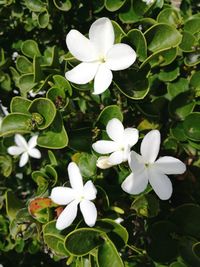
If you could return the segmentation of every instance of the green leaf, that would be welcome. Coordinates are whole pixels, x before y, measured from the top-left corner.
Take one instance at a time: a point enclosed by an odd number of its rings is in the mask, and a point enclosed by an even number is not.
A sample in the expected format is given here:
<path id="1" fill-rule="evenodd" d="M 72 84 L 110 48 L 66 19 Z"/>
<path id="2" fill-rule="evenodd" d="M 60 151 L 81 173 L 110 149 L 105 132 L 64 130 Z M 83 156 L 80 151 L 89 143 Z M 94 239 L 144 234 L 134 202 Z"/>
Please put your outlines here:
<path id="1" fill-rule="evenodd" d="M 32 62 L 29 61 L 26 57 L 22 56 L 18 56 L 16 62 L 16 66 L 19 72 L 20 71 L 22 73 L 32 73 L 33 71 L 33 66 Z"/>
<path id="2" fill-rule="evenodd" d="M 31 125 L 31 116 L 29 115 L 18 113 L 11 113 L 13 114 L 9 114 L 3 119 L 1 127 L 0 136 L 2 136 L 19 133 L 30 133 L 31 131 L 32 126 Z"/>
<path id="3" fill-rule="evenodd" d="M 146 40 L 143 33 L 139 30 L 137 29 L 133 29 L 129 31 L 127 35 L 128 43 L 133 46 L 136 50 L 136 53 L 140 61 L 142 61 L 146 59 L 147 55 L 147 45 Z M 126 38 L 125 39 L 126 41 Z"/>
<path id="4" fill-rule="evenodd" d="M 48 12 L 46 9 L 45 11 L 39 14 L 38 17 L 38 23 L 41 29 L 42 28 L 46 28 L 48 26 L 49 22 L 49 17 L 50 17 Z"/>
<path id="5" fill-rule="evenodd" d="M 195 17 L 191 18 L 193 17 L 190 18 L 186 21 L 184 26 L 184 30 L 191 33 L 192 34 L 199 33 L 200 31 L 200 18 Z"/>
<path id="6" fill-rule="evenodd" d="M 39 57 L 34 56 L 33 63 L 33 69 L 34 79 L 33 79 L 35 83 L 40 82 L 42 80 L 43 76 L 42 70 L 41 70 Z"/>
<path id="7" fill-rule="evenodd" d="M 184 61 L 185 65 L 190 66 L 194 66 L 200 63 L 200 55 L 198 51 L 193 53 L 188 53 L 186 57 L 185 56 Z"/>
<path id="8" fill-rule="evenodd" d="M 167 87 L 168 93 L 168 98 L 171 100 L 181 93 L 183 93 L 189 90 L 189 84 L 188 80 L 184 78 L 181 78 L 176 81 L 172 83 L 168 83 Z"/>
<path id="9" fill-rule="evenodd" d="M 185 52 L 190 52 L 194 51 L 194 46 L 195 46 L 197 41 L 196 40 L 195 36 L 190 33 L 191 32 L 184 31 L 183 34 L 182 40 L 180 46 L 179 46 L 181 50 L 183 50 Z"/>
<path id="10" fill-rule="evenodd" d="M 97 119 L 97 123 L 101 123 L 99 124 L 106 126 L 109 121 L 114 118 L 116 118 L 120 120 L 121 121 L 123 121 L 123 115 L 120 108 L 116 105 L 112 105 L 105 107 L 101 112 L 98 117 Z"/>
<path id="11" fill-rule="evenodd" d="M 188 236 L 188 237 L 183 238 L 181 241 L 179 251 L 180 249 L 180 254 L 184 261 L 185 263 L 186 261 L 187 266 L 195 267 L 200 265 L 200 260 L 194 252 L 193 249 L 194 245 L 198 242 L 197 240 Z"/>
<path id="12" fill-rule="evenodd" d="M 37 57 L 41 56 L 41 54 L 39 50 L 38 45 L 34 40 L 27 40 L 23 42 L 21 48 L 22 53 L 27 56 L 31 58 L 34 58 L 34 56 Z M 30 2 L 29 0 L 28 2 Z"/>
<path id="13" fill-rule="evenodd" d="M 103 245 L 100 246 L 98 250 L 98 258 L 97 256 L 98 266 L 101 267 L 124 267 L 124 265 L 122 261 L 116 248 L 112 242 L 112 241 L 107 238 L 106 238 Z"/>
<path id="14" fill-rule="evenodd" d="M 157 18 L 157 21 L 160 23 L 165 23 L 176 27 L 177 26 L 181 25 L 182 21 L 182 19 L 178 11 L 173 8 L 166 8 L 162 10 L 159 14 Z"/>
<path id="15" fill-rule="evenodd" d="M 111 20 L 114 29 L 115 37 L 115 43 L 120 43 L 122 38 L 122 37 L 126 35 L 125 33 L 118 23 L 112 20 L 112 22 Z"/>
<path id="16" fill-rule="evenodd" d="M 1 87 L 3 90 L 8 91 L 8 92 L 12 90 L 11 84 L 11 80 L 9 75 L 6 73 L 4 73 L 2 79 L 1 83 Z"/>
<path id="17" fill-rule="evenodd" d="M 61 1 L 57 0 L 53 0 L 54 4 L 59 10 L 64 11 L 69 11 L 71 9 L 72 5 L 70 1 L 71 0 L 65 0 Z"/>
<path id="18" fill-rule="evenodd" d="M 167 67 L 162 70 L 161 71 L 158 76 L 158 78 L 162 81 L 166 82 L 170 82 L 174 80 L 180 75 L 180 71 L 179 67 L 175 67 L 175 68 L 171 66 L 169 66 Z"/>
<path id="19" fill-rule="evenodd" d="M 37 12 L 41 12 L 45 10 L 45 5 L 46 7 L 45 3 L 39 0 L 30 0 L 32 1 L 28 0 L 25 0 L 25 4 L 29 10 L 30 9 L 32 11 Z"/>
<path id="20" fill-rule="evenodd" d="M 183 123 L 184 131 L 184 132 L 187 137 L 188 138 L 195 141 L 200 141 L 200 129 L 199 125 L 200 117 L 200 112 L 194 112 L 190 114 L 185 118 L 185 119 Z"/>
<path id="21" fill-rule="evenodd" d="M 25 98 L 16 96 L 17 97 L 13 97 L 11 101 L 10 107 L 11 113 L 21 113 L 30 115 L 29 111 L 28 110 L 31 104 L 31 101 Z"/>
<path id="22" fill-rule="evenodd" d="M 1 174 L 5 177 L 9 177 L 11 175 L 13 167 L 12 169 L 12 158 L 8 155 L 0 155 L 0 170 Z"/>
<path id="23" fill-rule="evenodd" d="M 52 87 L 48 90 L 47 94 L 47 98 L 48 98 L 53 102 L 57 109 L 58 108 L 63 108 L 67 105 L 68 101 L 67 101 L 64 89 L 59 87 Z"/>
<path id="24" fill-rule="evenodd" d="M 196 90 L 194 91 L 200 91 L 200 71 L 196 71 L 196 73 L 195 71 L 191 77 L 190 82 L 190 86 L 194 89 Z"/>
<path id="25" fill-rule="evenodd" d="M 34 81 L 34 74 L 22 74 L 24 75 L 20 76 L 19 81 L 19 88 L 22 96 L 25 97 L 26 97 L 27 93 L 37 84 Z"/>
<path id="26" fill-rule="evenodd" d="M 178 242 L 174 237 L 174 236 L 177 232 L 178 227 L 177 229 L 176 225 L 168 221 L 158 221 L 149 227 L 148 232 L 149 237 L 151 241 L 148 246 L 147 248 L 147 252 L 151 258 L 155 261 L 165 263 L 163 262 L 168 262 L 177 256 L 178 252 Z"/>
<path id="27" fill-rule="evenodd" d="M 114 76 L 114 81 L 118 89 L 127 97 L 136 100 L 142 99 L 148 94 L 149 90 L 149 82 L 147 77 L 149 70 L 148 66 L 144 68 L 137 70 L 132 69 L 121 72 L 120 71 L 118 75 Z M 131 81 L 134 80 L 134 83 Z"/>
<path id="28" fill-rule="evenodd" d="M 44 241 L 50 249 L 51 249 L 57 254 L 63 256 L 67 256 L 69 255 L 64 246 L 64 240 L 65 236 L 61 234 L 59 230 L 57 230 L 55 225 L 55 221 L 51 221 L 43 226 L 43 233 Z"/>
<path id="29" fill-rule="evenodd" d="M 71 97 L 72 93 L 72 89 L 70 84 L 63 76 L 59 75 L 54 75 L 53 78 L 55 85 L 55 86 L 60 88 L 64 90 L 64 91 L 68 91 L 68 92 Z"/>
<path id="30" fill-rule="evenodd" d="M 105 234 L 101 231 L 96 229 L 90 228 L 80 228 L 78 229 L 73 231 L 65 237 L 65 246 L 67 251 L 72 255 L 78 256 L 82 256 L 87 254 L 94 249 L 98 247 L 102 244 L 103 240 L 102 238 Z M 84 247 L 83 245 L 84 243 Z"/>
<path id="31" fill-rule="evenodd" d="M 184 263 L 178 262 L 173 262 L 172 265 L 171 263 L 169 267 L 187 267 Z"/>
<path id="32" fill-rule="evenodd" d="M 173 27 L 167 24 L 161 23 L 157 23 L 159 24 L 154 25 L 145 32 L 145 35 L 144 33 L 147 42 L 147 46 L 149 50 L 153 53 L 157 53 L 157 52 L 166 50 L 177 46 L 180 44 L 182 37 L 180 33 Z"/>
<path id="33" fill-rule="evenodd" d="M 45 67 L 47 66 L 58 67 L 60 65 L 59 61 L 58 48 L 57 50 L 56 46 L 52 46 L 54 47 L 47 47 L 45 51 L 44 52 L 44 56 L 42 58 L 42 62 L 41 66 Z"/>
<path id="34" fill-rule="evenodd" d="M 6 202 L 6 211 L 10 221 L 12 221 L 16 216 L 16 215 L 20 208 L 22 208 L 22 204 L 15 195 L 12 191 L 7 191 L 5 196 Z"/>
<path id="35" fill-rule="evenodd" d="M 63 125 L 62 118 L 59 112 L 57 112 L 57 113 L 54 120 L 50 126 L 46 129 L 39 135 L 37 143 L 39 146 L 51 149 L 60 149 L 66 147 L 68 143 L 68 137 L 65 129 Z"/>
<path id="36" fill-rule="evenodd" d="M 127 0 L 105 0 L 105 6 L 107 10 L 112 12 L 116 11 L 121 8 L 126 1 Z"/>
<path id="37" fill-rule="evenodd" d="M 46 98 L 36 98 L 38 99 L 34 99 L 29 107 L 29 112 L 33 114 L 33 113 L 38 114 L 41 116 L 41 123 L 40 121 L 37 125 L 38 129 L 42 130 L 45 129 L 50 126 L 54 119 L 56 115 L 56 109 L 52 101 Z"/>
<path id="38" fill-rule="evenodd" d="M 96 160 L 97 160 L 96 156 L 87 153 L 81 152 L 78 159 L 78 165 L 80 169 L 82 176 L 90 178 L 96 174 Z"/>
<path id="39" fill-rule="evenodd" d="M 200 226 L 199 222 L 200 218 L 200 209 L 199 205 L 193 204 L 188 203 L 180 206 L 175 209 L 170 217 L 170 221 L 177 225 L 178 228 L 180 233 L 183 235 L 193 236 L 195 238 L 200 238 Z M 186 215 L 187 213 L 187 217 Z"/>

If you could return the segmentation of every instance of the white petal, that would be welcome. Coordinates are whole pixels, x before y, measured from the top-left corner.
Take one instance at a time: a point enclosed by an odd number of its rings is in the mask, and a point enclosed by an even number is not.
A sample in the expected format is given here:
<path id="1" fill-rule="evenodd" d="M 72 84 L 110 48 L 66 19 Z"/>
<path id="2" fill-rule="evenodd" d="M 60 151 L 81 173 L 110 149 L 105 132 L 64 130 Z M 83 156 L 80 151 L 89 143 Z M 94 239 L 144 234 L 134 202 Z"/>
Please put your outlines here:
<path id="1" fill-rule="evenodd" d="M 116 142 L 121 142 L 123 141 L 124 133 L 124 129 L 123 125 L 119 119 L 115 118 L 111 119 L 108 123 L 106 127 L 106 131 L 109 137 Z"/>
<path id="2" fill-rule="evenodd" d="M 109 49 L 113 46 L 114 42 L 114 30 L 111 21 L 107 18 L 103 17 L 95 21 L 91 26 L 89 32 L 89 38 L 95 45 L 98 49 L 100 54 L 105 55 Z"/>
<path id="3" fill-rule="evenodd" d="M 32 137 L 31 137 L 29 141 L 28 142 L 28 147 L 30 148 L 34 148 L 37 144 L 37 140 L 38 136 L 36 135 Z"/>
<path id="4" fill-rule="evenodd" d="M 158 196 L 161 200 L 166 200 L 170 198 L 172 194 L 172 184 L 169 178 L 164 174 L 157 172 L 154 168 L 150 168 L 148 171 L 149 175 L 149 181 L 153 189 Z"/>
<path id="5" fill-rule="evenodd" d="M 92 147 L 93 149 L 100 154 L 108 154 L 113 152 L 119 149 L 118 144 L 115 142 L 113 141 L 101 140 L 96 142 L 92 145 Z"/>
<path id="6" fill-rule="evenodd" d="M 70 202 L 74 200 L 75 196 L 74 190 L 71 188 L 59 186 L 60 187 L 56 187 L 52 189 L 50 197 L 54 203 L 61 205 L 66 205 L 70 203 Z"/>
<path id="7" fill-rule="evenodd" d="M 99 64 L 100 63 L 81 63 L 75 67 L 71 70 L 65 73 L 65 78 L 71 82 L 78 84 L 85 84 L 93 80 L 98 68 Z"/>
<path id="8" fill-rule="evenodd" d="M 144 159 L 146 163 L 153 163 L 156 159 L 158 155 L 160 147 L 160 132 L 157 130 L 151 130 L 150 132 L 146 134 L 142 141 L 140 151 L 141 149 L 141 154 Z"/>
<path id="9" fill-rule="evenodd" d="M 101 169 L 107 169 L 112 167 L 113 166 L 110 162 L 109 160 L 109 156 L 102 156 L 98 158 L 96 164 L 97 167 Z"/>
<path id="10" fill-rule="evenodd" d="M 159 171 L 165 174 L 181 174 L 185 172 L 186 171 L 186 167 L 185 164 L 178 159 L 170 156 L 166 156 L 158 159 L 154 164 L 155 167 L 159 169 Z"/>
<path id="11" fill-rule="evenodd" d="M 121 44 L 115 44 L 108 52 L 106 56 L 106 64 L 108 68 L 114 71 L 127 69 L 129 67 L 135 62 L 136 58 L 136 54 L 135 52 L 129 45 L 119 43 Z"/>
<path id="12" fill-rule="evenodd" d="M 19 155 L 24 152 L 24 149 L 21 147 L 16 146 L 12 146 L 7 149 L 9 150 L 7 150 L 10 155 Z"/>
<path id="13" fill-rule="evenodd" d="M 133 151 L 131 151 L 129 159 L 129 165 L 133 173 L 134 172 L 143 172 L 145 169 L 145 165 L 143 161 L 143 159 L 140 155 Z"/>
<path id="14" fill-rule="evenodd" d="M 98 55 L 97 50 L 94 44 L 87 38 L 78 31 L 76 30 L 72 30 L 67 34 L 66 39 L 67 46 L 70 52 L 73 56 L 79 60 L 84 62 L 88 62 L 93 61 L 98 59 Z"/>
<path id="15" fill-rule="evenodd" d="M 134 174 L 132 173 L 125 179 L 121 186 L 124 191 L 130 194 L 138 194 L 142 192 L 146 189 L 148 182 L 147 174 L 146 171 L 138 172 L 136 171 Z"/>
<path id="16" fill-rule="evenodd" d="M 24 164 L 25 166 L 28 161 L 29 157 L 27 152 L 25 152 L 21 155 L 19 163 L 19 165 L 21 168 L 22 166 L 23 168 Z"/>
<path id="17" fill-rule="evenodd" d="M 98 69 L 94 79 L 94 90 L 93 94 L 100 94 L 104 92 L 110 85 L 112 81 L 113 76 L 111 71 L 107 68 L 105 64 L 101 64 Z"/>
<path id="18" fill-rule="evenodd" d="M 56 223 L 56 227 L 58 230 L 62 230 L 66 228 L 71 225 L 76 217 L 77 213 L 77 208 L 78 202 L 76 201 L 72 201 L 62 212 L 58 218 Z"/>
<path id="19" fill-rule="evenodd" d="M 94 185 L 92 181 L 89 180 L 89 182 L 88 180 L 84 186 L 83 193 L 84 193 L 84 197 L 88 200 L 94 200 L 96 198 L 97 190 Z"/>
<path id="20" fill-rule="evenodd" d="M 88 200 L 83 200 L 82 202 L 81 200 L 80 207 L 81 211 L 83 215 L 85 223 L 89 226 L 91 227 L 94 226 L 97 218 L 97 211 L 95 206 L 94 203 Z"/>
<path id="21" fill-rule="evenodd" d="M 22 135 L 18 134 L 16 134 L 15 137 L 15 143 L 18 144 L 16 145 L 25 149 L 28 149 L 28 147 L 27 143 L 25 139 Z"/>
<path id="22" fill-rule="evenodd" d="M 129 144 L 131 148 L 134 145 L 138 142 L 139 134 L 138 130 L 134 128 L 126 128 L 124 131 L 124 138 L 125 142 Z"/>
<path id="23" fill-rule="evenodd" d="M 28 153 L 31 157 L 39 159 L 40 157 L 41 159 L 41 154 L 39 150 L 35 148 L 31 148 L 33 149 L 29 149 L 28 152 Z"/>
<path id="24" fill-rule="evenodd" d="M 109 157 L 109 160 L 111 164 L 116 165 L 121 163 L 125 160 L 127 159 L 124 159 L 124 152 L 122 151 L 115 151 L 117 152 L 113 152 Z"/>
<path id="25" fill-rule="evenodd" d="M 82 192 L 83 188 L 83 185 L 82 176 L 80 172 L 79 168 L 76 163 L 72 162 L 68 165 L 68 171 L 70 183 L 72 188 L 78 192 Z"/>

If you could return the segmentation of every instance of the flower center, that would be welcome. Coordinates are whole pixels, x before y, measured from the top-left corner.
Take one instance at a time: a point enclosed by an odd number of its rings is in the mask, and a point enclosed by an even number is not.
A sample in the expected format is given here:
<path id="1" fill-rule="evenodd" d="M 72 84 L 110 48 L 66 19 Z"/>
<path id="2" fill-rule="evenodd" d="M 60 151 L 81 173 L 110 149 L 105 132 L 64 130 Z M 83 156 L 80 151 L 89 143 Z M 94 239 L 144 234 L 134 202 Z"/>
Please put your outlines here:
<path id="1" fill-rule="evenodd" d="M 106 62 L 106 58 L 104 56 L 100 56 L 99 59 L 99 60 L 101 63 L 105 63 Z"/>

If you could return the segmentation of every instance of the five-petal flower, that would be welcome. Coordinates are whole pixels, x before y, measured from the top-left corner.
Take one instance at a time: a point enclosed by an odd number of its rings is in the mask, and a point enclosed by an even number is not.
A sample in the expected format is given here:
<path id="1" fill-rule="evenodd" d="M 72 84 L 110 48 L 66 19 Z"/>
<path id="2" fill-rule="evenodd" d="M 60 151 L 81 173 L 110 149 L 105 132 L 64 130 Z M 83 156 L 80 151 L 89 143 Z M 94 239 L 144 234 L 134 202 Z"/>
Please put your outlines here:
<path id="1" fill-rule="evenodd" d="M 186 168 L 185 164 L 178 159 L 170 156 L 160 157 L 157 161 L 156 159 L 158 155 L 160 146 L 160 132 L 157 130 L 153 130 L 146 134 L 141 144 L 141 148 L 140 149 L 141 155 L 137 154 L 138 153 L 132 151 L 130 155 L 129 163 L 132 173 L 126 178 L 122 184 L 122 189 L 126 192 L 130 194 L 138 194 L 142 192 L 147 188 L 148 180 L 153 189 L 160 199 L 165 200 L 170 199 L 172 192 L 172 184 L 170 180 L 166 174 L 181 174 L 185 172 Z"/>
<path id="2" fill-rule="evenodd" d="M 28 162 L 29 156 L 37 159 L 41 158 L 41 154 L 39 150 L 36 148 L 35 148 L 37 144 L 37 140 L 38 136 L 36 135 L 30 138 L 31 139 L 27 142 L 23 136 L 19 134 L 16 134 L 14 138 L 16 145 L 17 146 L 10 146 L 7 151 L 11 155 L 18 156 L 16 155 L 21 155 L 19 163 L 19 166 L 22 167 Z"/>
<path id="3" fill-rule="evenodd" d="M 71 162 L 68 166 L 68 172 L 71 188 L 61 186 L 53 188 L 50 196 L 53 202 L 60 205 L 67 205 L 58 218 L 56 223 L 56 227 L 58 230 L 62 230 L 66 228 L 72 224 L 77 215 L 77 208 L 80 203 L 80 209 L 83 215 L 86 224 L 91 227 L 95 224 L 97 217 L 97 211 L 94 203 L 90 201 L 96 198 L 97 191 L 94 185 L 91 180 L 87 181 L 84 186 L 83 183 L 82 177 L 79 169 L 75 162 Z"/>
<path id="4" fill-rule="evenodd" d="M 114 118 L 109 121 L 106 127 L 106 131 L 108 135 L 112 141 L 106 140 L 102 140 L 95 142 L 92 146 L 94 150 L 100 154 L 112 154 L 107 158 L 106 159 L 106 164 L 107 166 L 111 165 L 116 165 L 121 163 L 127 161 L 129 156 L 131 147 L 137 143 L 139 137 L 138 130 L 134 128 L 128 128 L 124 129 L 123 125 L 119 119 Z"/>
<path id="5" fill-rule="evenodd" d="M 94 79 L 94 94 L 100 94 L 106 90 L 110 85 L 112 81 L 113 76 L 111 71 L 123 70 L 131 66 L 135 62 L 136 58 L 136 53 L 129 45 L 120 43 L 118 44 L 114 44 L 114 30 L 111 21 L 107 18 L 103 17 L 95 21 L 91 26 L 89 32 L 89 39 L 76 30 L 71 30 L 67 35 L 66 40 L 67 46 L 69 50 L 74 57 L 82 62 L 70 71 L 66 72 L 65 77 L 70 81 L 77 84 L 86 84 Z"/>

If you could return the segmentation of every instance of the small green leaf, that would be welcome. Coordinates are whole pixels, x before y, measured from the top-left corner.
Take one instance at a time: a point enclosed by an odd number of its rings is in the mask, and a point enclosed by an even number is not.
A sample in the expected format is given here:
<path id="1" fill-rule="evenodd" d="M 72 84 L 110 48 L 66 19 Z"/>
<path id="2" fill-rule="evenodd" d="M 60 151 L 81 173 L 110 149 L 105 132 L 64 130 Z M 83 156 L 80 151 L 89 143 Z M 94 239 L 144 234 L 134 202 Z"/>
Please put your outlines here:
<path id="1" fill-rule="evenodd" d="M 68 252 L 73 255 L 78 256 L 82 256 L 87 254 L 95 248 L 99 247 L 102 244 L 103 240 L 102 238 L 105 234 L 101 231 L 96 229 L 90 228 L 80 228 L 78 229 L 73 231 L 65 237 L 65 246 Z M 84 247 L 83 245 L 84 243 Z"/>
<path id="2" fill-rule="evenodd" d="M 179 13 L 178 12 L 178 11 L 173 8 L 166 8 L 162 10 L 159 14 L 157 18 L 157 21 L 160 23 L 165 23 L 170 25 L 175 26 L 175 27 L 180 25 L 182 21 L 182 19 Z"/>
<path id="3" fill-rule="evenodd" d="M 20 76 L 19 81 L 19 88 L 22 96 L 25 97 L 26 97 L 27 93 L 37 84 L 34 81 L 34 74 L 22 74 L 24 75 Z"/>
<path id="4" fill-rule="evenodd" d="M 41 29 L 42 28 L 46 28 L 48 26 L 49 22 L 49 14 L 47 10 L 45 10 L 45 11 L 39 14 L 38 17 L 38 23 Z"/>
<path id="5" fill-rule="evenodd" d="M 23 207 L 21 202 L 16 197 L 12 191 L 7 191 L 6 194 L 5 198 L 6 200 L 6 211 L 10 221 L 11 221 L 15 218 L 17 213 L 19 210 L 19 209 Z"/>
<path id="6" fill-rule="evenodd" d="M 68 92 L 71 97 L 72 93 L 72 89 L 70 84 L 63 76 L 59 75 L 54 75 L 53 78 L 55 85 L 55 86 L 60 88 L 64 90 L 64 91 L 68 91 Z"/>
<path id="7" fill-rule="evenodd" d="M 185 52 L 190 52 L 194 51 L 194 47 L 195 47 L 197 41 L 194 35 L 193 36 L 190 32 L 184 31 L 183 34 L 182 40 L 179 47 L 181 47 L 179 48 Z"/>
<path id="8" fill-rule="evenodd" d="M 70 1 L 71 0 L 65 0 L 61 1 L 57 0 L 53 0 L 54 4 L 59 10 L 64 11 L 69 11 L 71 9 L 72 5 Z"/>
<path id="9" fill-rule="evenodd" d="M 81 152 L 78 159 L 78 165 L 81 171 L 82 176 L 87 177 L 91 179 L 96 173 L 96 160 L 97 160 L 96 156 L 87 153 Z"/>
<path id="10" fill-rule="evenodd" d="M 41 56 L 41 54 L 39 50 L 38 45 L 34 40 L 27 40 L 23 42 L 21 48 L 22 53 L 27 56 L 31 58 L 34 58 L 34 56 L 37 57 Z M 30 2 L 29 0 L 28 2 Z"/>
<path id="11" fill-rule="evenodd" d="M 120 109 L 117 105 L 111 105 L 106 107 L 101 111 L 101 112 L 98 117 L 97 119 L 97 123 L 101 123 L 99 124 L 106 126 L 109 120 L 114 119 L 112 118 L 116 118 L 120 120 L 121 121 L 123 121 L 123 115 Z"/>
<path id="12" fill-rule="evenodd" d="M 107 10 L 112 12 L 116 11 L 121 8 L 126 1 L 127 0 L 105 0 L 105 6 Z"/>
<path id="13" fill-rule="evenodd" d="M 30 9 L 32 11 L 36 12 L 40 12 L 44 10 L 45 8 L 45 3 L 39 0 L 30 0 L 32 1 L 28 0 L 25 0 L 25 4 L 29 10 Z"/>
<path id="14" fill-rule="evenodd" d="M 186 136 L 190 139 L 196 141 L 200 141 L 200 129 L 199 125 L 200 117 L 200 112 L 194 112 L 190 114 L 185 118 L 185 119 L 183 123 L 184 131 Z"/>
<path id="15" fill-rule="evenodd" d="M 26 57 L 22 56 L 19 56 L 17 57 L 16 66 L 19 72 L 20 71 L 22 73 L 32 73 L 33 71 L 33 66 L 32 62 L 29 61 Z"/>
<path id="16" fill-rule="evenodd" d="M 184 30 L 191 33 L 192 34 L 194 34 L 200 32 L 200 18 L 196 17 L 191 17 L 185 22 L 184 29 Z"/>
<path id="17" fill-rule="evenodd" d="M 28 110 L 31 104 L 31 101 L 25 98 L 16 96 L 17 97 L 13 97 L 11 101 L 10 107 L 11 113 L 21 113 L 30 115 L 29 111 Z"/>

